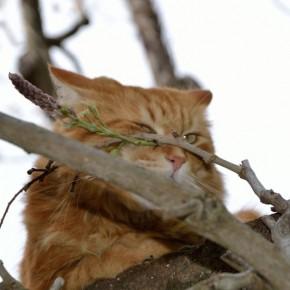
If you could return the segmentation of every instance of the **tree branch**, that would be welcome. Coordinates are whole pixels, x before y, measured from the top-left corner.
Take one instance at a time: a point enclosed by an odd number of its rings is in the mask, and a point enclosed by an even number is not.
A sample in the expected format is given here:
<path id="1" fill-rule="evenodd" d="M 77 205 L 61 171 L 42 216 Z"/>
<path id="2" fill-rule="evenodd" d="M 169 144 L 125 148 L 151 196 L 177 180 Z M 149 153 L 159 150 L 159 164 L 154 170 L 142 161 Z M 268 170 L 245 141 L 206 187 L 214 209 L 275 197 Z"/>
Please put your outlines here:
<path id="1" fill-rule="evenodd" d="M 180 206 L 189 201 L 195 202 L 195 212 L 184 221 L 177 221 L 182 232 L 188 232 L 188 240 L 195 238 L 195 233 L 204 236 L 230 250 L 244 259 L 276 288 L 280 290 L 290 290 L 290 280 L 285 279 L 285 273 L 290 272 L 290 267 L 280 252 L 274 246 L 252 231 L 245 225 L 240 223 L 228 213 L 222 203 L 209 193 L 199 192 L 193 192 L 190 186 L 186 184 L 178 184 L 163 176 L 159 176 L 148 170 L 139 167 L 73 140 L 71 140 L 29 123 L 18 120 L 1 113 L 0 118 L 0 138 L 18 145 L 28 152 L 38 153 L 58 162 L 63 163 L 76 170 L 97 177 L 143 197 L 156 207 L 151 210 L 153 215 L 156 209 L 164 209 L 167 213 L 165 218 L 175 220 L 170 214 L 170 210 L 176 205 Z M 258 260 L 257 257 L 264 257 Z M 165 217 L 161 215 L 161 219 Z"/>
<path id="2" fill-rule="evenodd" d="M 61 46 L 64 41 L 68 38 L 76 34 L 82 27 L 90 24 L 89 18 L 85 15 L 82 15 L 81 19 L 77 22 L 67 31 L 61 35 L 57 37 L 51 37 L 53 38 L 47 37 L 45 37 L 45 40 L 48 46 Z"/>
<path id="3" fill-rule="evenodd" d="M 223 259 L 226 250 L 218 245 L 207 240 L 203 245 L 197 246 L 187 247 L 178 252 L 167 255 L 155 260 L 147 261 L 140 265 L 135 266 L 121 273 L 116 278 L 108 279 L 98 280 L 84 290 L 138 290 L 142 289 L 155 290 L 169 290 L 173 289 L 184 290 L 204 279 L 208 279 L 218 273 L 225 272 L 246 271 L 250 268 L 240 258 L 238 263 L 229 263 Z M 270 239 L 270 232 L 260 219 L 248 223 L 257 232 L 261 234 L 268 239 Z M 264 284 L 266 290 L 268 286 L 260 279 L 260 282 Z M 251 288 L 246 288 L 249 290 L 255 290 Z M 160 278 L 155 279 L 156 275 Z M 241 268 L 241 263 L 243 264 Z"/>
<path id="4" fill-rule="evenodd" d="M 18 65 L 18 69 L 23 76 L 32 83 L 52 95 L 54 91 L 47 68 L 47 63 L 51 63 L 49 52 L 50 46 L 58 46 L 68 55 L 75 65 L 79 68 L 79 64 L 75 60 L 71 54 L 62 47 L 62 42 L 69 37 L 70 37 L 77 33 L 80 29 L 82 27 L 89 24 L 89 20 L 87 16 L 81 8 L 79 8 L 80 19 L 73 27 L 63 34 L 54 38 L 47 37 L 44 32 L 42 22 L 39 0 L 21 0 L 22 15 L 25 29 L 26 45 L 26 52 L 19 58 Z"/>
<path id="5" fill-rule="evenodd" d="M 56 169 L 57 169 L 57 166 L 51 164 L 53 163 L 50 159 L 49 161 L 45 168 L 43 169 L 33 169 L 35 168 L 30 169 L 27 173 L 30 174 L 34 171 L 38 171 L 42 172 L 41 174 L 34 178 L 29 182 L 22 187 L 12 198 L 8 203 L 2 216 L 0 222 L 0 230 L 2 226 L 6 216 L 8 212 L 10 207 L 15 200 L 23 191 L 27 191 L 31 185 L 38 181 L 42 181 L 45 177 L 51 173 Z"/>
<path id="6" fill-rule="evenodd" d="M 157 12 L 154 8 L 151 0 L 127 0 L 130 9 L 135 23 L 138 29 L 141 41 L 148 58 L 155 81 L 158 86 L 169 86 L 181 88 L 198 88 L 201 86 L 197 81 L 190 77 L 177 77 L 175 70 L 174 63 L 166 46 L 162 29 Z"/>
<path id="7" fill-rule="evenodd" d="M 202 246 L 190 246 L 185 248 L 178 252 L 167 255 L 155 260 L 146 260 L 141 264 L 133 267 L 121 273 L 116 278 L 97 280 L 91 285 L 85 288 L 85 290 L 138 290 L 142 289 L 159 290 L 179 289 L 180 290 L 187 289 L 188 286 L 209 278 L 216 273 L 225 272 L 231 272 L 235 270 L 244 271 L 248 270 L 248 266 L 240 268 L 240 265 L 230 263 L 230 268 L 227 260 L 224 264 L 225 249 L 207 240 Z M 263 234 L 268 239 L 270 239 L 270 232 L 260 219 L 248 223 L 256 232 Z M 62 286 L 62 278 L 58 277 L 55 282 L 57 288 Z M 0 285 L 0 290 L 10 290 L 8 283 Z M 268 289 L 266 284 L 263 289 Z M 154 278 L 158 275 L 158 279 Z M 251 287 L 249 290 L 253 290 Z"/>
<path id="8" fill-rule="evenodd" d="M 42 23 L 39 2 L 39 0 L 21 0 L 20 4 L 22 9 L 22 16 L 24 24 L 25 32 L 26 44 L 25 53 L 19 58 L 18 63 L 18 68 L 20 72 L 25 78 L 38 87 L 51 94 L 53 93 L 53 88 L 48 72 L 47 67 L 47 63 L 51 63 L 48 47 L 46 43 Z"/>
<path id="9" fill-rule="evenodd" d="M 288 206 L 288 202 L 278 193 L 274 192 L 272 189 L 268 190 L 264 187 L 262 183 L 259 181 L 248 160 L 244 160 L 243 162 L 242 160 L 242 169 L 240 173 L 240 177 L 248 181 L 248 182 L 255 193 L 259 198 L 261 202 L 265 204 L 269 204 L 273 205 L 273 211 L 280 212 L 278 213 L 283 213 L 287 210 Z"/>

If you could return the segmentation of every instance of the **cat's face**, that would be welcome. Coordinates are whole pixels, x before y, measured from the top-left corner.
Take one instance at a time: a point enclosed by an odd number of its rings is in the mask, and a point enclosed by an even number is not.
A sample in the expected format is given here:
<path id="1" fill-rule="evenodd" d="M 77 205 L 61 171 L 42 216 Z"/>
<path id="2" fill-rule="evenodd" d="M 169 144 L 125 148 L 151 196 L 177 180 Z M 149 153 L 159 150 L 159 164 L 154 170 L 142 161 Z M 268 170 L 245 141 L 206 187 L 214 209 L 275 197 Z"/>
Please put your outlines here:
<path id="1" fill-rule="evenodd" d="M 162 135 L 174 134 L 183 137 L 188 142 L 209 152 L 214 152 L 213 143 L 208 128 L 208 124 L 205 118 L 205 110 L 211 99 L 211 94 L 207 91 L 198 90 L 184 91 L 165 88 L 155 89 L 145 89 L 136 87 L 124 86 L 114 80 L 103 78 L 90 79 L 60 69 L 50 68 L 52 78 L 55 84 L 59 103 L 71 107 L 75 112 L 80 112 L 86 109 L 87 105 L 92 105 L 96 106 L 104 123 L 113 130 L 125 134 L 134 134 L 142 132 L 155 133 Z M 223 197 L 223 188 L 221 178 L 214 166 L 206 164 L 199 158 L 178 147 L 169 145 L 155 146 L 137 146 L 128 144 L 119 149 L 119 155 L 126 160 L 168 176 L 179 182 L 188 182 L 198 189 L 206 190 L 216 193 L 219 197 Z M 90 133 L 83 129 L 66 129 L 57 123 L 56 130 L 91 145 L 95 146 L 103 142 L 106 138 Z"/>

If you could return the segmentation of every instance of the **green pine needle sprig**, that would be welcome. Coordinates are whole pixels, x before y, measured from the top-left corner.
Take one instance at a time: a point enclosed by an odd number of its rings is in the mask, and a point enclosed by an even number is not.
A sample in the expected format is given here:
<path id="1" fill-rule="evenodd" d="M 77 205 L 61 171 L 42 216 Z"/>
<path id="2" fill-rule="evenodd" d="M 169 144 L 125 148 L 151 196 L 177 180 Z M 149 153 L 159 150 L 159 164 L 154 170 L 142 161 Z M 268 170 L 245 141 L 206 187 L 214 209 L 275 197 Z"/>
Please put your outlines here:
<path id="1" fill-rule="evenodd" d="M 70 128 L 74 128 L 77 127 L 85 129 L 90 132 L 98 135 L 116 139 L 120 141 L 119 145 L 109 152 L 116 154 L 125 144 L 132 144 L 138 146 L 156 146 L 156 142 L 152 140 L 148 140 L 132 136 L 128 136 L 114 131 L 106 126 L 106 124 L 101 120 L 100 115 L 96 107 L 91 105 L 88 105 L 87 109 L 83 111 L 78 115 L 68 108 L 63 106 L 60 110 L 61 114 L 65 117 L 69 119 L 69 122 L 65 124 Z"/>

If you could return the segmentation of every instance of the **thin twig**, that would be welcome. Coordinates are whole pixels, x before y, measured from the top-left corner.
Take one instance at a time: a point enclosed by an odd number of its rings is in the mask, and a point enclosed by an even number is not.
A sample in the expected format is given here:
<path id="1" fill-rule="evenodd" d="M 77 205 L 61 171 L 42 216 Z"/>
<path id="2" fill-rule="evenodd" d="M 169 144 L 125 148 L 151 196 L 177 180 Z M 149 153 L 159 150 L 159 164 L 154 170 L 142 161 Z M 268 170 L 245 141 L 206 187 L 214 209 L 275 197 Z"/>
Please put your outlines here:
<path id="1" fill-rule="evenodd" d="M 83 14 L 78 22 L 77 22 L 67 31 L 61 35 L 53 38 L 45 37 L 45 40 L 48 46 L 61 46 L 62 43 L 68 38 L 76 34 L 79 30 L 81 28 L 90 24 L 90 22 L 88 16 Z"/>
<path id="2" fill-rule="evenodd" d="M 108 137 L 111 139 L 98 145 L 103 146 L 108 146 L 113 143 L 120 142 L 125 142 L 137 145 L 155 146 L 157 144 L 168 144 L 180 147 L 200 157 L 207 164 L 214 163 L 234 172 L 247 181 L 263 203 L 273 205 L 275 211 L 282 213 L 288 208 L 288 203 L 280 194 L 276 193 L 272 190 L 266 190 L 265 188 L 258 179 L 247 160 L 242 161 L 242 165 L 240 166 L 221 158 L 214 154 L 210 153 L 184 141 L 183 138 L 176 136 L 164 136 L 155 134 L 143 133 L 139 133 L 132 136 L 123 135 L 113 131 L 102 122 L 96 109 L 90 106 L 88 108 L 88 113 L 92 114 L 96 121 L 96 124 L 81 119 L 70 109 L 61 107 L 54 98 L 37 88 L 21 77 L 15 74 L 9 74 L 9 76 L 17 90 L 34 103 L 39 106 L 44 110 L 57 117 L 63 118 L 64 116 L 70 118 L 72 126 L 81 127 L 93 133 Z"/>
<path id="3" fill-rule="evenodd" d="M 15 200 L 23 191 L 27 191 L 31 185 L 38 181 L 43 181 L 44 178 L 55 170 L 58 167 L 56 165 L 52 165 L 52 161 L 50 159 L 44 169 L 40 169 L 41 174 L 34 178 L 29 182 L 24 185 L 12 198 L 8 203 L 3 214 L 1 218 L 0 225 L 0 230 L 4 222 L 6 216 L 11 206 Z M 34 171 L 40 171 L 38 170 L 33 168 L 27 172 L 30 174 Z"/>
<path id="4" fill-rule="evenodd" d="M 250 185 L 253 190 L 260 199 L 261 202 L 265 204 L 269 204 L 273 205 L 273 211 L 275 211 L 279 213 L 283 213 L 287 210 L 288 206 L 288 202 L 278 193 L 277 193 L 272 190 L 273 189 L 267 190 L 258 179 L 255 173 L 251 167 L 249 161 L 247 160 L 243 160 L 242 163 L 242 169 L 240 175 L 241 178 L 246 180 Z"/>
<path id="5" fill-rule="evenodd" d="M 210 153 L 195 146 L 186 142 L 182 137 L 174 137 L 171 135 L 164 136 L 155 134 L 144 133 L 140 133 L 133 136 L 138 137 L 142 139 L 155 141 L 158 144 L 168 144 L 180 147 L 198 156 L 203 159 L 203 160 L 206 164 L 213 163 L 217 164 L 234 172 L 238 174 L 240 174 L 241 170 L 240 166 L 223 159 L 214 154 Z"/>
<path id="6" fill-rule="evenodd" d="M 213 224 L 212 221 L 212 212 L 219 212 L 221 209 L 217 203 L 205 194 L 202 199 L 198 198 L 198 193 L 193 201 L 192 207 L 198 209 L 184 221 L 195 227 L 196 232 L 201 234 L 216 241 L 220 241 L 222 245 L 227 246 L 232 250 L 247 258 L 255 267 L 266 270 L 268 273 L 267 278 L 273 273 L 266 267 L 264 267 L 267 263 L 263 260 L 264 266 L 256 262 L 248 253 L 242 252 L 230 242 L 229 229 L 226 225 L 232 227 L 230 231 L 236 231 L 238 226 L 233 220 L 223 220 L 224 227 L 219 226 L 219 232 L 212 231 Z M 239 174 L 241 178 L 245 179 L 249 182 L 256 194 L 262 197 L 266 195 L 266 202 L 272 196 L 271 192 L 265 191 L 254 173 L 246 169 L 250 165 L 244 160 L 241 167 L 226 161 L 214 155 L 186 143 L 180 137 L 166 136 L 149 136 L 144 134 L 138 137 L 140 141 L 149 140 L 153 140 L 159 144 L 172 144 L 183 148 L 199 156 L 207 163 L 213 162 L 223 166 Z M 71 119 L 76 122 L 75 124 L 83 127 L 93 132 L 98 133 L 99 128 L 96 128 L 96 124 L 85 123 L 74 114 L 67 114 Z M 101 127 L 103 136 L 116 137 L 124 141 L 132 141 L 132 136 L 121 136 L 121 138 L 104 125 L 100 120 L 98 120 Z M 284 285 L 281 281 L 272 276 L 273 285 Z M 163 208 L 167 213 L 169 219 L 170 217 L 170 212 L 169 208 L 173 208 L 169 204 Z M 190 210 L 185 206 L 181 212 L 182 213 L 190 214 Z M 152 204 L 161 205 L 155 198 L 149 200 Z M 135 191 L 136 187 L 136 183 L 134 182 L 134 188 L 126 186 L 128 190 Z M 99 172 L 103 179 L 107 180 L 107 176 L 103 172 Z M 53 110 L 61 111 L 62 108 L 57 107 L 54 103 Z M 280 204 L 276 201 L 275 207 L 282 211 Z M 206 223 L 205 212 L 209 210 L 208 216 L 209 220 Z M 200 227 L 201 216 L 203 219 L 204 223 L 202 223 L 203 227 Z M 177 212 L 180 216 L 180 211 L 178 208 L 178 203 L 176 203 L 177 207 Z M 184 202 L 179 204 L 179 209 L 183 207 Z M 239 248 L 242 244 L 242 241 L 240 237 Z M 82 171 L 81 168 L 78 163 L 78 170 Z M 151 194 L 153 193 L 147 190 L 147 194 Z M 181 198 L 180 191 L 177 197 Z M 153 180 L 153 176 L 151 176 L 149 181 Z M 269 247 L 267 251 L 269 253 L 271 251 Z M 227 240 L 223 239 L 226 234 Z M 146 199 L 150 196 L 146 194 Z M 139 145 L 138 141 L 135 145 Z M 150 185 L 147 189 L 151 188 L 151 185 Z M 138 193 L 142 195 L 142 191 Z M 195 222 L 199 220 L 199 224 Z M 275 267 L 279 267 L 277 263 Z M 281 259 L 280 263 L 283 263 Z M 283 270 L 286 266 L 285 264 Z"/>

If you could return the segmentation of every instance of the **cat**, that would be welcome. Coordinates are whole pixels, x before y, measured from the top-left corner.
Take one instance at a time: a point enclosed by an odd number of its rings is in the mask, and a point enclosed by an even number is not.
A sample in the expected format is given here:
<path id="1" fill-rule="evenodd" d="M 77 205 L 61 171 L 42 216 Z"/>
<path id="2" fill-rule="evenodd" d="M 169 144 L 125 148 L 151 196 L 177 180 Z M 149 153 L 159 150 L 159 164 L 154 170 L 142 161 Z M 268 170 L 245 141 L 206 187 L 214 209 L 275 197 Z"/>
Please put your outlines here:
<path id="1" fill-rule="evenodd" d="M 62 277 L 65 282 L 63 289 L 76 290 L 82 289 L 99 278 L 113 277 L 128 268 L 141 262 L 150 257 L 158 257 L 176 250 L 189 242 L 165 233 L 175 231 L 167 224 L 146 221 L 146 213 L 140 209 L 138 203 L 130 198 L 130 193 L 118 189 L 95 178 L 73 170 L 63 165 L 57 164 L 58 168 L 41 182 L 34 183 L 28 191 L 26 197 L 26 206 L 24 212 L 24 222 L 28 233 L 23 260 L 21 266 L 21 279 L 25 287 L 31 290 L 40 290 L 49 289 L 56 277 Z M 204 90 L 181 90 L 170 88 L 157 88 L 147 89 L 130 86 L 125 86 L 114 80 L 102 77 L 92 79 L 55 67 L 49 67 L 50 75 L 55 86 L 58 103 L 80 113 L 90 105 L 95 106 L 98 110 L 102 121 L 113 130 L 125 134 L 133 134 L 141 132 L 155 133 L 163 135 L 174 134 L 182 137 L 188 142 L 209 152 L 215 152 L 206 117 L 206 110 L 212 98 L 211 92 Z M 193 190 L 209 191 L 223 199 L 224 195 L 223 180 L 213 164 L 206 164 L 199 158 L 178 147 L 170 145 L 154 146 L 137 146 L 128 144 L 121 147 L 118 152 L 119 156 L 125 160 L 167 176 L 177 182 L 191 182 Z M 54 123 L 54 131 L 89 145 L 98 147 L 107 138 L 87 131 L 81 128 L 67 128 L 60 119 Z M 41 156 L 37 162 L 37 168 L 44 168 L 48 160 Z"/>

